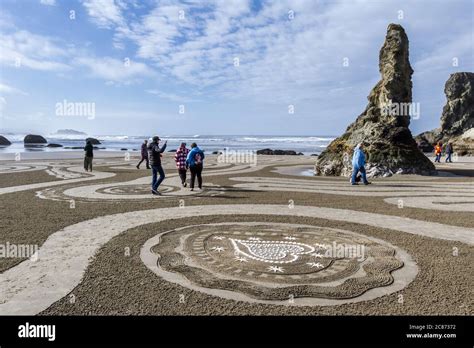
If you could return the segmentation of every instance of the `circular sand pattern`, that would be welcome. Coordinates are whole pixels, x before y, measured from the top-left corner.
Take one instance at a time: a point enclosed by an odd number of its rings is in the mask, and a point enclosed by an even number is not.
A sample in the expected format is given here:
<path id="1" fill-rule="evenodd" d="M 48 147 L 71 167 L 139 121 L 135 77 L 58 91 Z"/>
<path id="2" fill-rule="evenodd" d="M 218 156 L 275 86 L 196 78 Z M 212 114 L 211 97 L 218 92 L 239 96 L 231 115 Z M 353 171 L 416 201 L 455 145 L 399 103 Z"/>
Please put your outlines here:
<path id="1" fill-rule="evenodd" d="M 353 186 L 345 182 L 330 180 L 300 179 L 285 179 L 265 177 L 234 177 L 229 180 L 243 182 L 232 186 L 238 188 L 263 191 L 302 192 L 357 196 L 386 197 L 385 202 L 397 205 L 402 208 L 407 207 L 452 211 L 474 211 L 474 182 L 446 182 L 440 183 L 424 181 L 387 181 L 377 182 L 368 186 L 363 185 Z"/>
<path id="2" fill-rule="evenodd" d="M 27 172 L 34 171 L 43 170 L 47 169 L 47 166 L 43 165 L 17 165 L 9 164 L 11 165 L 4 164 L 0 164 L 0 174 L 14 173 Z"/>
<path id="3" fill-rule="evenodd" d="M 39 249 L 39 258 L 35 261 L 28 259 L 12 267 L 0 274 L 0 315 L 12 314 L 33 315 L 39 313 L 72 291 L 81 281 L 88 266 L 97 252 L 114 237 L 126 231 L 146 224 L 159 223 L 166 224 L 166 221 L 180 219 L 191 222 L 193 217 L 202 216 L 257 215 L 320 218 L 337 221 L 350 222 L 381 228 L 386 228 L 411 234 L 433 238 L 457 241 L 473 245 L 472 229 L 394 216 L 342 209 L 308 206 L 296 206 L 292 210 L 286 205 L 249 204 L 233 204 L 231 205 L 214 205 L 151 209 L 101 216 L 65 227 L 49 236 Z M 416 276 L 418 268 L 411 258 L 404 250 L 383 241 L 346 231 L 341 231 L 342 235 L 338 237 L 367 239 L 384 247 L 382 250 L 395 250 L 395 258 L 403 263 L 403 267 L 396 269 L 390 273 L 394 280 L 390 285 L 374 287 L 357 297 L 346 299 L 314 298 L 298 298 L 299 291 L 294 291 L 290 294 L 295 296 L 294 304 L 303 305 L 329 305 L 370 300 L 405 288 Z M 145 266 L 169 282 L 185 284 L 188 288 L 224 298 L 247 301 L 267 301 L 253 298 L 241 292 L 221 290 L 216 286 L 212 288 L 199 287 L 183 278 L 181 273 L 165 272 L 158 266 L 158 255 L 152 250 L 160 242 L 161 234 L 145 242 L 140 252 L 140 256 Z M 358 266 L 368 274 L 388 272 L 388 267 L 381 270 L 365 269 L 363 264 Z M 186 264 L 186 260 L 177 251 L 175 262 Z M 249 232 L 264 232 L 249 227 Z M 369 247 L 375 252 L 377 244 Z M 308 241 L 304 244 L 317 248 Z M 290 248 L 294 253 L 301 249 Z M 349 277 L 357 277 L 358 271 Z M 311 226 L 316 232 L 321 230 Z M 340 274 L 338 281 L 344 280 Z M 331 270 L 332 264 L 325 268 Z M 372 262 L 368 256 L 366 262 Z M 282 265 L 268 263 L 278 267 Z M 275 304 L 274 299 L 268 302 Z M 304 246 L 302 252 L 307 251 Z"/>
<path id="4" fill-rule="evenodd" d="M 103 188 L 98 189 L 97 192 L 100 193 L 114 195 L 150 195 L 150 185 L 143 184 L 141 185 L 130 185 L 110 186 Z M 173 187 L 163 186 L 160 190 L 162 193 L 174 191 Z"/>
<path id="5" fill-rule="evenodd" d="M 186 196 L 203 197 L 210 197 L 224 194 L 226 190 L 218 185 L 207 182 L 209 177 L 234 173 L 243 173 L 252 172 L 267 166 L 264 164 L 259 167 L 245 164 L 241 165 L 231 165 L 224 163 L 210 163 L 209 167 L 217 169 L 211 170 L 206 170 L 203 175 L 204 179 L 204 190 L 195 189 L 193 192 L 187 187 L 183 187 L 180 179 L 175 171 L 167 174 L 165 179 L 159 188 L 161 196 L 156 196 L 151 194 L 151 176 L 147 176 L 124 182 L 87 185 L 83 185 L 70 188 L 48 188 L 37 192 L 37 196 L 44 199 L 68 201 L 73 200 L 88 202 L 96 202 L 100 201 L 117 202 L 127 200 L 144 200 L 173 198 Z M 187 181 L 189 184 L 189 174 Z"/>
<path id="6" fill-rule="evenodd" d="M 391 272 L 402 267 L 409 259 L 396 252 L 396 246 L 347 231 L 314 226 L 267 223 L 226 223 L 192 226 L 165 232 L 159 235 L 159 243 L 150 250 L 158 255 L 158 274 L 165 278 L 172 277 L 181 285 L 187 286 L 190 281 L 196 287 L 211 289 L 217 296 L 225 290 L 225 296 L 240 300 L 248 298 L 279 304 L 287 304 L 289 299 L 295 300 L 305 298 L 304 305 L 317 304 L 330 304 L 325 299 L 334 300 L 353 299 L 376 288 L 386 287 L 393 283 L 394 279 Z M 383 293 L 389 293 L 394 290 L 387 287 Z"/>
<path id="7" fill-rule="evenodd" d="M 439 197 L 435 196 L 431 197 L 414 197 L 392 198 L 387 198 L 383 200 L 386 202 L 392 204 L 399 205 L 403 205 L 403 207 L 410 207 L 428 209 L 434 210 L 451 211 L 470 212 L 474 212 L 474 197 L 467 197 L 463 195 L 461 196 L 451 196 Z"/>
<path id="8" fill-rule="evenodd" d="M 168 180 L 167 178 L 159 188 L 161 196 L 156 196 L 151 194 L 150 178 L 140 178 L 127 182 L 77 186 L 72 188 L 64 187 L 47 188 L 37 192 L 37 197 L 44 199 L 63 201 L 100 202 L 103 201 L 114 203 L 131 200 L 138 201 L 147 201 L 151 200 L 191 196 L 199 198 L 202 197 L 210 197 L 225 194 L 225 189 L 213 184 L 204 184 L 204 190 L 195 189 L 193 192 L 188 188 L 183 188 L 181 184 L 178 180 Z"/>

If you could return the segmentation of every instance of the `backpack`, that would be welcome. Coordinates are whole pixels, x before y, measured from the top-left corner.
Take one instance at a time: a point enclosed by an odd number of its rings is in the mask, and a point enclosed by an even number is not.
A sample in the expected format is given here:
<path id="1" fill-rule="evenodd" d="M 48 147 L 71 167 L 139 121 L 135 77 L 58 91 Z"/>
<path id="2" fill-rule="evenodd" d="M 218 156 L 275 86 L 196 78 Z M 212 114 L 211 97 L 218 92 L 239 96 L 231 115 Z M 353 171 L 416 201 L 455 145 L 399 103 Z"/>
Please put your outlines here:
<path id="1" fill-rule="evenodd" d="M 195 165 L 199 165 L 202 164 L 202 157 L 200 152 L 198 152 L 194 155 L 194 159 Z"/>

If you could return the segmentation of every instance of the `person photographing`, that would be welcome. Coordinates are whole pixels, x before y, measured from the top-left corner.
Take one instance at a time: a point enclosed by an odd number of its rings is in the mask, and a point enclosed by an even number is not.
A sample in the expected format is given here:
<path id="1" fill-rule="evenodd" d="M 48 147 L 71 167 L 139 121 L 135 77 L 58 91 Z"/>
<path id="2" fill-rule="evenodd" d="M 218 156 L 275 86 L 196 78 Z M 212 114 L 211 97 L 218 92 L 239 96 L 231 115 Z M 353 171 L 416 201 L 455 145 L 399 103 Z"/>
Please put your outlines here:
<path id="1" fill-rule="evenodd" d="M 150 164 L 152 171 L 152 189 L 151 191 L 153 195 L 162 195 L 158 190 L 159 187 L 165 178 L 165 174 L 162 165 L 161 160 L 162 154 L 165 150 L 167 145 L 167 141 L 165 141 L 162 147 L 158 146 L 161 139 L 157 136 L 154 136 L 151 143 L 147 146 L 148 152 L 148 156 Z M 157 177 L 159 173 L 159 179 Z"/>

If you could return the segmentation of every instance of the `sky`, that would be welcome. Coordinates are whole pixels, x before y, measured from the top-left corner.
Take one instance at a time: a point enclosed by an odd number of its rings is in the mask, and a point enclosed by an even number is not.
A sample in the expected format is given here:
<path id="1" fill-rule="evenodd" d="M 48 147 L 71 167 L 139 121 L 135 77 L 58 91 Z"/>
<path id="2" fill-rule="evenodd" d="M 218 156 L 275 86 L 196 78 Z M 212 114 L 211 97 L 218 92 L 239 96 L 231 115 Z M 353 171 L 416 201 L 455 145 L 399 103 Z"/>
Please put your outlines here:
<path id="1" fill-rule="evenodd" d="M 414 134 L 439 126 L 439 119 L 445 102 L 444 85 L 451 73 L 474 70 L 473 30 L 474 0 L 274 0 L 0 0 L 0 133 L 17 132 L 51 133 L 59 129 L 74 129 L 91 134 L 162 134 L 339 135 L 365 109 L 369 92 L 379 79 L 378 57 L 389 23 L 399 23 L 405 28 L 410 42 L 410 59 L 413 70 L 413 101 L 420 104 L 420 117 L 412 120 L 410 127 Z"/>

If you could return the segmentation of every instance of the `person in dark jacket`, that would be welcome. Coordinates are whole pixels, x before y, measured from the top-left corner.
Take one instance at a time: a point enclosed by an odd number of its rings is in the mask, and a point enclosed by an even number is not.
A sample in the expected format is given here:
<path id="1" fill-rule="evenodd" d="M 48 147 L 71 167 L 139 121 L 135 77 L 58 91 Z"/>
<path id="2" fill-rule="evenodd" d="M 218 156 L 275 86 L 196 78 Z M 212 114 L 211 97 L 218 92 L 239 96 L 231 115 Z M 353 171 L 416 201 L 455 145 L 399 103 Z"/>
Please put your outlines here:
<path id="1" fill-rule="evenodd" d="M 194 189 L 195 179 L 197 175 L 199 189 L 202 189 L 202 178 L 201 174 L 203 169 L 203 162 L 205 157 L 203 151 L 198 147 L 196 143 L 192 143 L 191 150 L 188 154 L 186 161 L 186 163 L 189 167 L 191 174 L 190 187 L 192 192 Z"/>
<path id="2" fill-rule="evenodd" d="M 84 168 L 86 171 L 90 171 L 92 172 L 93 151 L 93 146 L 90 140 L 89 139 L 86 143 L 86 145 L 84 148 L 85 153 L 84 164 Z"/>
<path id="3" fill-rule="evenodd" d="M 446 147 L 445 150 L 447 156 L 445 162 L 453 163 L 451 157 L 454 151 L 453 152 L 453 147 L 451 142 L 449 142 Z"/>
<path id="4" fill-rule="evenodd" d="M 157 195 L 162 195 L 158 191 L 159 186 L 165 178 L 165 174 L 161 162 L 161 154 L 165 151 L 167 144 L 166 140 L 164 144 L 160 149 L 159 143 L 160 139 L 158 136 L 154 136 L 151 143 L 147 146 L 148 152 L 149 162 L 151 166 L 152 172 L 152 194 Z M 159 174 L 159 178 L 157 180 L 157 174 Z"/>
<path id="5" fill-rule="evenodd" d="M 143 161 L 146 161 L 146 169 L 151 169 L 149 165 L 148 152 L 147 146 L 148 142 L 147 140 L 144 140 L 144 142 L 141 146 L 141 159 L 137 165 L 137 169 L 139 169 L 140 166 Z"/>
<path id="6" fill-rule="evenodd" d="M 175 154 L 175 161 L 182 184 L 183 188 L 187 186 L 186 180 L 187 168 L 186 160 L 189 152 L 189 149 L 186 148 L 186 143 L 183 142 L 178 149 Z"/>

